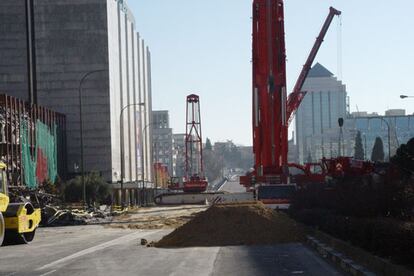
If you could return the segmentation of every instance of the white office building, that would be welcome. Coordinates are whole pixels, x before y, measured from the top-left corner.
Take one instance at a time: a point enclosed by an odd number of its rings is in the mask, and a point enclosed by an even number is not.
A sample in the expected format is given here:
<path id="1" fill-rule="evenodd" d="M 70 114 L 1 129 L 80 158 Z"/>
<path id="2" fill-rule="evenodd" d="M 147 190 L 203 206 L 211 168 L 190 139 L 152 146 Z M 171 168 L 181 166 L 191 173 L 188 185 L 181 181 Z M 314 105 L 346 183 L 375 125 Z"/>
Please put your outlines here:
<path id="1" fill-rule="evenodd" d="M 346 86 L 333 75 L 330 71 L 317 62 L 310 71 L 302 90 L 307 92 L 296 114 L 296 140 L 298 161 L 302 163 L 310 160 L 315 161 L 319 160 L 323 157 L 329 157 L 338 155 L 339 132 L 338 119 L 347 117 L 347 97 Z"/>

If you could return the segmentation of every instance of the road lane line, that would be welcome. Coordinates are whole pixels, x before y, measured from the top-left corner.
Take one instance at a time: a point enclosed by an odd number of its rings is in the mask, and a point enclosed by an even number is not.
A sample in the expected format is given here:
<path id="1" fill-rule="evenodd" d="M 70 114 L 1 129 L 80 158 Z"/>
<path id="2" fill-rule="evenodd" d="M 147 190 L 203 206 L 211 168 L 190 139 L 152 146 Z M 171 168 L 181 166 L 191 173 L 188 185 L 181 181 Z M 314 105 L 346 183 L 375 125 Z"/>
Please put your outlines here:
<path id="1" fill-rule="evenodd" d="M 153 231 L 149 233 L 141 232 L 135 232 L 121 237 L 89 248 L 78 252 L 68 256 L 52 262 L 48 264 L 36 269 L 35 271 L 39 271 L 49 269 L 63 263 L 83 256 L 89 254 L 93 253 L 97 251 L 105 249 L 112 246 L 132 241 L 132 240 L 145 237 L 149 235 L 155 234 L 163 230 L 159 230 L 157 231 Z"/>
<path id="2" fill-rule="evenodd" d="M 50 271 L 46 273 L 40 275 L 40 276 L 44 276 L 49 275 L 57 271 L 58 270 L 53 270 L 51 271 Z"/>

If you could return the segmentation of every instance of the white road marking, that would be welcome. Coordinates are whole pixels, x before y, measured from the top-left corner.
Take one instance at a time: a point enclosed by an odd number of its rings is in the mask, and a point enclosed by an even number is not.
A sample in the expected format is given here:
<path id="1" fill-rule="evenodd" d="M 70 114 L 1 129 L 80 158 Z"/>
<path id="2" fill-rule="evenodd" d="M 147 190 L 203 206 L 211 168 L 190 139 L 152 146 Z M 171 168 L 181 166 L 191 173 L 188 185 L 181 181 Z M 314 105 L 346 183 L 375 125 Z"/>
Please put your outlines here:
<path id="1" fill-rule="evenodd" d="M 108 242 L 103 243 L 89 248 L 68 256 L 55 261 L 36 269 L 35 271 L 39 271 L 47 269 L 49 269 L 65 262 L 81 257 L 85 255 L 90 254 L 103 249 L 116 245 L 129 242 L 135 239 L 140 238 L 146 237 L 146 236 L 160 232 L 163 230 L 160 230 L 156 231 L 151 231 L 150 233 L 136 232 L 126 235 Z"/>
<path id="2" fill-rule="evenodd" d="M 40 276 L 44 276 L 49 275 L 57 271 L 58 270 L 53 270 L 51 271 L 50 271 L 46 273 L 40 275 Z"/>

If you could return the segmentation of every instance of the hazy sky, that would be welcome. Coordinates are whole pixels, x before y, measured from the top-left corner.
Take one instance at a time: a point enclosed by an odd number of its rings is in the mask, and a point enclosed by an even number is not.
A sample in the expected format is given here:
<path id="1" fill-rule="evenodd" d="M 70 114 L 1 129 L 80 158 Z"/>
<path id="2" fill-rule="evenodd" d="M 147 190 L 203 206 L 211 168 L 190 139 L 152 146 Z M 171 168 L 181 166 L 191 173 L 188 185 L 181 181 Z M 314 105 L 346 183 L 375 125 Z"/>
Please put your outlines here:
<path id="1" fill-rule="evenodd" d="M 128 3 L 135 15 L 138 30 L 144 38 L 152 53 L 153 110 L 165 109 L 170 111 L 171 126 L 176 133 L 185 132 L 185 96 L 193 93 L 200 94 L 204 138 L 208 137 L 215 141 L 230 139 L 239 144 L 251 145 L 251 0 L 129 0 Z M 337 76 L 338 69 L 342 67 L 342 80 L 347 86 L 351 111 L 365 111 L 382 113 L 388 108 L 405 108 L 411 115 L 414 111 L 414 99 L 399 100 L 399 95 L 404 93 L 414 95 L 413 79 L 414 65 L 414 1 L 406 0 L 387 1 L 383 0 L 285 0 L 285 16 L 288 90 L 291 90 L 303 64 L 328 13 L 330 5 L 342 11 L 342 66 L 338 66 L 338 44 L 339 22 L 336 18 L 316 59 Z"/>

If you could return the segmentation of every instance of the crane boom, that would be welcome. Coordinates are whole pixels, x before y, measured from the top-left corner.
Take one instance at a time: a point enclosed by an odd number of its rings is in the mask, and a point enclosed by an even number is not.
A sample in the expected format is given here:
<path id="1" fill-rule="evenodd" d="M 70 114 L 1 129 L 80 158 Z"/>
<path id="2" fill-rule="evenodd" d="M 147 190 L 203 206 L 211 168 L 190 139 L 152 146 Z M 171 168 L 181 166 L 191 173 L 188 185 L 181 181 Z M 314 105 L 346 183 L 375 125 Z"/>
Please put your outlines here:
<path id="1" fill-rule="evenodd" d="M 328 16 L 325 21 L 322 28 L 304 65 L 294 87 L 293 92 L 289 95 L 287 103 L 287 111 L 288 125 L 293 120 L 294 114 L 300 105 L 302 101 L 306 94 L 306 91 L 301 91 L 305 81 L 308 75 L 315 58 L 321 46 L 334 17 L 341 15 L 341 11 L 337 10 L 330 6 L 330 11 Z"/>

